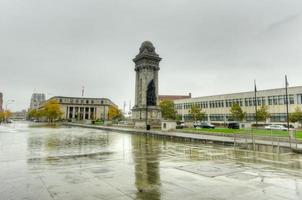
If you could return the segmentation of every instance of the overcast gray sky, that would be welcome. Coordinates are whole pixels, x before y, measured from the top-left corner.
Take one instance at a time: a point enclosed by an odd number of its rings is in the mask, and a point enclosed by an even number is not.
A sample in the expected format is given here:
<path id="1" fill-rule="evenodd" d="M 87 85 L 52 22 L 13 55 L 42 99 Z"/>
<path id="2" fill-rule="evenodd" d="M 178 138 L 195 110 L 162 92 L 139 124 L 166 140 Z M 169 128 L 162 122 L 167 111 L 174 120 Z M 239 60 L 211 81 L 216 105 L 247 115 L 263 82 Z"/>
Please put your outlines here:
<path id="1" fill-rule="evenodd" d="M 20 110 L 29 106 L 30 97 L 33 92 L 43 92 L 49 97 L 56 95 L 80 96 L 82 85 L 86 88 L 85 92 L 87 97 L 108 97 L 121 106 L 125 101 L 134 100 L 134 64 L 131 59 L 138 53 L 140 44 L 145 40 L 150 40 L 154 45 L 158 54 L 162 57 L 159 87 L 160 94 L 185 94 L 192 92 L 193 96 L 201 96 L 253 90 L 253 80 L 257 79 L 258 89 L 266 89 L 284 86 L 284 73 L 288 75 L 290 85 L 302 85 L 302 0 L 155 0 L 0 0 L 0 89 L 4 94 L 5 100 L 14 99 L 15 103 L 8 106 L 13 110 Z"/>

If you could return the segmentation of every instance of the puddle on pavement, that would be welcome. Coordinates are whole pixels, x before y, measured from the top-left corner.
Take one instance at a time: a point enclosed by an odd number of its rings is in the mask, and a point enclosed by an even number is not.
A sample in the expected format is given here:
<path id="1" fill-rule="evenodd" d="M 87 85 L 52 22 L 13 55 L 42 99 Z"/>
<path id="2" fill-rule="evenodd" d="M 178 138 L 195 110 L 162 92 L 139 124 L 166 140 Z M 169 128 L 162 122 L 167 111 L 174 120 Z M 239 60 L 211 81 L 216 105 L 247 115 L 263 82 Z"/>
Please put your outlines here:
<path id="1" fill-rule="evenodd" d="M 116 176 L 117 171 L 124 171 L 124 173 L 129 173 L 133 170 L 134 183 L 137 190 L 135 194 L 136 199 L 160 199 L 162 194 L 161 189 L 161 170 L 170 169 L 181 171 L 211 178 L 215 177 L 224 176 L 234 179 L 243 180 L 252 180 L 258 177 L 258 173 L 253 173 L 253 169 L 258 169 L 264 174 L 268 174 L 271 169 L 275 170 L 279 169 L 297 176 L 301 175 L 302 161 L 302 156 L 286 151 L 279 153 L 271 153 L 268 147 L 261 147 L 261 151 L 253 151 L 242 148 L 235 149 L 231 146 L 225 146 L 220 144 L 206 143 L 198 141 L 191 142 L 179 139 L 168 139 L 163 137 L 149 136 L 134 134 L 120 133 L 89 129 L 80 128 L 58 127 L 46 127 L 32 128 L 25 124 L 13 127 L 8 127 L 0 130 L 0 138 L 7 143 L 2 142 L 2 149 L 9 148 L 10 142 L 17 147 L 14 151 L 7 151 L 0 155 L 0 159 L 4 160 L 14 156 L 15 152 L 20 155 L 20 159 L 25 159 L 29 170 L 33 172 L 41 172 L 50 170 L 79 168 L 79 166 L 95 176 L 95 178 L 102 180 L 108 178 L 114 179 L 118 182 L 121 177 Z M 59 171 L 62 174 L 66 173 L 66 181 L 74 183 L 88 180 L 85 178 L 77 178 L 67 174 L 70 172 Z M 178 181 L 183 181 L 190 178 L 185 178 Z M 13 136 L 14 131 L 19 134 Z"/>

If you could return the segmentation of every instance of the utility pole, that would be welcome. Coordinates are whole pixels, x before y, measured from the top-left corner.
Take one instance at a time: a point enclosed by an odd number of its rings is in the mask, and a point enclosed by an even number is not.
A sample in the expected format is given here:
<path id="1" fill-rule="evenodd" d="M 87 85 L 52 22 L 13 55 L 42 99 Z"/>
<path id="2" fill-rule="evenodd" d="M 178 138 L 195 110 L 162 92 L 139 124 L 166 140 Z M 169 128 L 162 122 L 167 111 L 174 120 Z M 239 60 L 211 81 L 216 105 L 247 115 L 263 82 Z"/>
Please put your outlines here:
<path id="1" fill-rule="evenodd" d="M 287 79 L 287 75 L 285 75 L 285 85 L 286 99 L 286 108 L 287 122 L 287 127 L 289 132 L 289 105 L 287 104 L 289 103 L 288 99 L 289 101 L 288 96 L 288 84 L 289 86 Z"/>
<path id="2" fill-rule="evenodd" d="M 258 127 L 257 112 L 257 102 L 258 104 L 257 99 L 257 93 L 256 80 L 254 80 L 254 92 L 255 104 L 254 102 L 255 110 L 255 115 L 256 129 Z"/>

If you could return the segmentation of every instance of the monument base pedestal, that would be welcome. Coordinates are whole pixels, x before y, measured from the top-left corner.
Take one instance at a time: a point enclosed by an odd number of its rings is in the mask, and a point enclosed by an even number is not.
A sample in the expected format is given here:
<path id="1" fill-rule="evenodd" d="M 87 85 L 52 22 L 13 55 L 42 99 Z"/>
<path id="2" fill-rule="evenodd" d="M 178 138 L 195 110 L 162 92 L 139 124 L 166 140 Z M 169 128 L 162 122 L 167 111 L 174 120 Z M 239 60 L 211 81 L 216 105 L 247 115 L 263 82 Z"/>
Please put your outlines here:
<path id="1" fill-rule="evenodd" d="M 147 108 L 145 107 L 138 108 L 138 107 L 132 109 L 132 118 L 134 123 L 134 127 L 137 128 L 143 129 L 147 129 L 147 125 L 150 125 L 151 128 L 160 128 L 161 126 L 161 110 L 159 106 L 151 106 Z M 147 112 L 147 116 L 146 114 Z"/>

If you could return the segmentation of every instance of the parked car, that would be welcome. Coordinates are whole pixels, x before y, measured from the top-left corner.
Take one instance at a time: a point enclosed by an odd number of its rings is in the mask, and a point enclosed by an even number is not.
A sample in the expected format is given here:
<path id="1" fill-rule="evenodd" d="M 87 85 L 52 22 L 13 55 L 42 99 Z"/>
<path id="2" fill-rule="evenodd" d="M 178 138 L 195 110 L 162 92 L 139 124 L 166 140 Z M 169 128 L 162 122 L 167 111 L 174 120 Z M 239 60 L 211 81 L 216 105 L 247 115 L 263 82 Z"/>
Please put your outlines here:
<path id="1" fill-rule="evenodd" d="M 289 129 L 283 125 L 276 124 L 272 124 L 272 125 L 265 126 L 264 128 L 267 130 L 279 130 L 286 131 Z"/>
<path id="2" fill-rule="evenodd" d="M 231 129 L 240 129 L 240 124 L 237 122 L 231 122 L 228 124 L 228 128 Z"/>
<path id="3" fill-rule="evenodd" d="M 187 128 L 187 127 L 184 122 L 179 121 L 178 123 L 177 121 L 176 129 L 180 129 Z"/>
<path id="4" fill-rule="evenodd" d="M 216 127 L 214 125 L 208 122 L 202 122 L 198 124 L 196 124 L 195 128 L 204 128 L 213 129 Z"/>
<path id="5" fill-rule="evenodd" d="M 291 124 L 289 124 L 289 128 L 292 129 L 296 128 Z M 283 125 L 283 126 L 287 128 L 287 125 Z"/>
<path id="6" fill-rule="evenodd" d="M 197 121 L 193 123 L 193 127 L 195 128 L 201 124 L 201 122 L 199 121 Z"/>
<path id="7" fill-rule="evenodd" d="M 8 120 L 7 118 L 6 123 L 13 123 L 13 120 L 9 119 Z"/>

